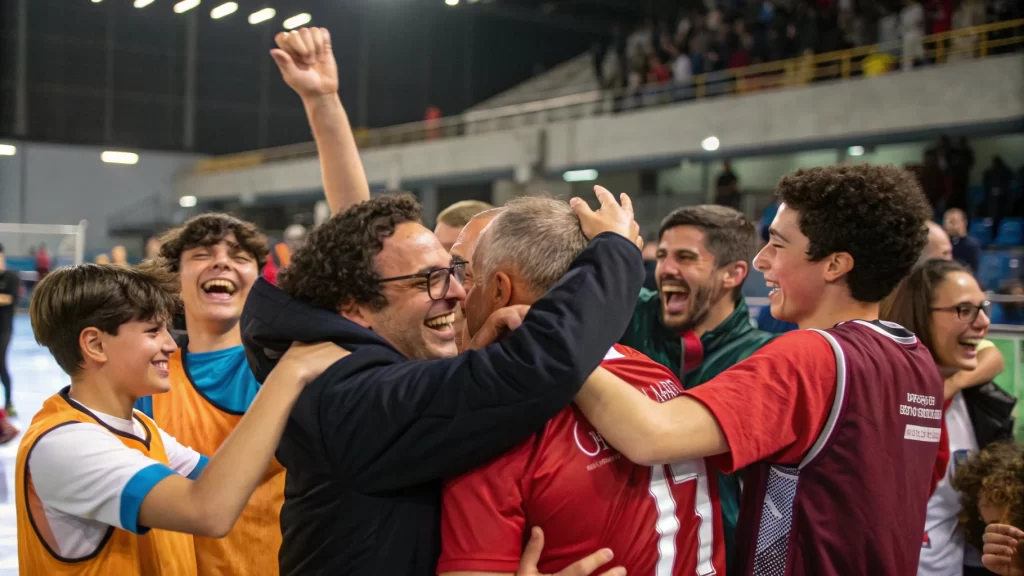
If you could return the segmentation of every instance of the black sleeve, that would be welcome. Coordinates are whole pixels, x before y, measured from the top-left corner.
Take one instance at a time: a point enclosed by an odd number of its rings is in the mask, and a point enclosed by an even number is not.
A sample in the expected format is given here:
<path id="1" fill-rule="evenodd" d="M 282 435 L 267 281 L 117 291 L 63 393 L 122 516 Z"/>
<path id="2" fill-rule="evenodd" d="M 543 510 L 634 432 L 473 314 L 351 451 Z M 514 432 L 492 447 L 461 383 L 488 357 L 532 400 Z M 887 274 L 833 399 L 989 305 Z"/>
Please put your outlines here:
<path id="1" fill-rule="evenodd" d="M 395 490 L 461 474 L 495 457 L 534 432 L 572 401 L 588 375 L 595 370 L 629 323 L 644 275 L 640 250 L 619 235 L 603 234 L 594 239 L 556 286 L 533 305 L 522 326 L 499 343 L 449 359 L 400 363 L 365 370 L 334 385 L 322 386 L 319 401 L 320 429 L 332 468 L 352 479 L 354 489 L 367 493 Z"/>
<path id="2" fill-rule="evenodd" d="M 6 274 L 8 278 L 7 282 L 5 282 L 5 293 L 12 296 L 16 305 L 19 296 L 20 278 L 16 272 L 11 271 L 7 271 Z"/>

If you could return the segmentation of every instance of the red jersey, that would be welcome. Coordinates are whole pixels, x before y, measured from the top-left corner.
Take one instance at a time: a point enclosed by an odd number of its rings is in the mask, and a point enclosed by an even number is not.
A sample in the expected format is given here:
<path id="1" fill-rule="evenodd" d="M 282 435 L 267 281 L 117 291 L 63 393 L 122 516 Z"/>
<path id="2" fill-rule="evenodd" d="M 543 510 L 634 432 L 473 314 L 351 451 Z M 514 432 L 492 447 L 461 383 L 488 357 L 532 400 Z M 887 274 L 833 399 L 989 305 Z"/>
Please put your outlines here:
<path id="1" fill-rule="evenodd" d="M 442 509 L 442 551 L 437 573 L 460 571 L 515 572 L 532 525 L 544 529 L 545 545 L 538 568 L 551 574 L 606 546 L 615 552 L 614 564 L 625 566 L 631 575 L 668 576 L 724 574 L 725 558 L 716 475 L 700 460 L 650 467 L 632 464 L 606 443 L 575 406 L 569 406 L 549 421 L 544 429 L 495 460 L 446 484 Z M 683 388 L 672 372 L 631 348 L 615 345 L 601 365 L 655 401 L 665 402 L 682 394 Z"/>

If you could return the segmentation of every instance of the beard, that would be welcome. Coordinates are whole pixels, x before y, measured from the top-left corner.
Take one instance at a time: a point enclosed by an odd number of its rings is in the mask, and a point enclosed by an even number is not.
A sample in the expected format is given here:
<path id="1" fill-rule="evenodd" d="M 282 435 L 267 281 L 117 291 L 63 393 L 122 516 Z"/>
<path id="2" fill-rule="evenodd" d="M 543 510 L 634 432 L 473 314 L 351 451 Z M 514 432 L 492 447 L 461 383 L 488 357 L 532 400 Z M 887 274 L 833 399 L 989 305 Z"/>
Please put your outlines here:
<path id="1" fill-rule="evenodd" d="M 723 283 L 713 278 L 692 288 L 687 282 L 681 280 L 680 285 L 689 290 L 689 300 L 686 313 L 682 316 L 670 318 L 666 315 L 664 301 L 662 301 L 662 322 L 669 329 L 680 332 L 686 332 L 692 330 L 703 323 L 709 315 L 712 307 L 722 296 L 724 292 Z"/>

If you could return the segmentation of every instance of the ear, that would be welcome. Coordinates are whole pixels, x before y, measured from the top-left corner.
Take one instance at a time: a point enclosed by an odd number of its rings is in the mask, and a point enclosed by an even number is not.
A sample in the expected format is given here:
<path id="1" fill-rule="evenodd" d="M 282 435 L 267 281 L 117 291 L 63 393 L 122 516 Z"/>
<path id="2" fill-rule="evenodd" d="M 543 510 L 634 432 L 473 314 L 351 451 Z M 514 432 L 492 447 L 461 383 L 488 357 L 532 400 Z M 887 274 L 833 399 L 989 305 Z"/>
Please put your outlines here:
<path id="1" fill-rule="evenodd" d="M 504 272 L 500 271 L 495 274 L 494 279 L 491 284 L 492 286 L 490 295 L 494 306 L 492 309 L 495 310 L 508 306 L 512 302 L 513 296 L 513 284 L 511 278 Z"/>
<path id="2" fill-rule="evenodd" d="M 854 266 L 854 259 L 849 253 L 843 252 L 837 252 L 825 258 L 824 281 L 831 283 L 836 282 L 850 272 Z"/>
<path id="3" fill-rule="evenodd" d="M 337 306 L 337 311 L 340 315 L 353 322 L 365 328 L 372 329 L 371 320 L 372 316 L 369 314 L 369 310 L 358 304 L 351 299 Z"/>
<path id="4" fill-rule="evenodd" d="M 94 327 L 87 327 L 80 332 L 79 339 L 79 344 L 81 353 L 84 361 L 90 361 L 102 364 L 108 360 L 102 337 L 102 331 Z"/>
<path id="5" fill-rule="evenodd" d="M 730 290 L 738 286 L 742 285 L 749 272 L 749 264 L 744 261 L 736 261 L 726 265 L 723 269 L 724 273 L 723 280 L 723 287 Z"/>

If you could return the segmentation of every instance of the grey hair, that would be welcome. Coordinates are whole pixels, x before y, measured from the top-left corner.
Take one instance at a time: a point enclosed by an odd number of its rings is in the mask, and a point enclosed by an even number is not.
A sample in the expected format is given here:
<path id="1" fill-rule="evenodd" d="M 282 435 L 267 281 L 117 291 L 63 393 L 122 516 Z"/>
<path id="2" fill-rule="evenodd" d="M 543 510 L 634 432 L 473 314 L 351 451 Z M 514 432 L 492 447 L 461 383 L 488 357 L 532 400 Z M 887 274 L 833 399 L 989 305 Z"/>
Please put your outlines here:
<path id="1" fill-rule="evenodd" d="M 564 276 L 577 256 L 586 248 L 588 242 L 582 231 L 578 217 L 566 202 L 544 197 L 519 197 L 508 202 L 497 217 L 486 227 L 479 240 L 474 255 L 476 274 L 477 278 L 487 278 L 502 268 L 510 268 L 516 272 L 520 280 L 535 291 L 538 296 L 546 292 Z"/>

